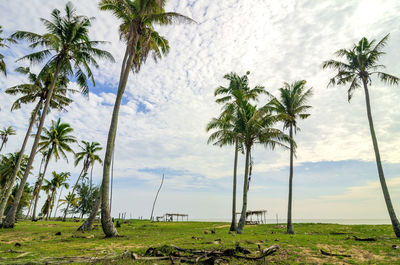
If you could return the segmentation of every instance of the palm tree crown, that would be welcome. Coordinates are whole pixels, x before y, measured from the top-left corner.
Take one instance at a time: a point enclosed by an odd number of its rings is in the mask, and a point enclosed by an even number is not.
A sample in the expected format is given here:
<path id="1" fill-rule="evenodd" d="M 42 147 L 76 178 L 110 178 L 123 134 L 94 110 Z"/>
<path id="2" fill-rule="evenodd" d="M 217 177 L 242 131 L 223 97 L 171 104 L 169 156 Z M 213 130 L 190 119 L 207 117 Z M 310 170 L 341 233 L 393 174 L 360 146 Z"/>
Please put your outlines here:
<path id="1" fill-rule="evenodd" d="M 74 153 L 74 152 L 69 145 L 76 142 L 76 138 L 70 134 L 73 132 L 73 128 L 67 123 L 61 123 L 60 118 L 56 121 L 52 121 L 52 126 L 48 129 L 43 127 L 43 133 L 40 138 L 42 142 L 38 143 L 40 148 L 39 151 L 47 150 L 50 152 L 46 155 L 49 157 L 55 156 L 56 162 L 61 156 L 68 161 L 67 156 L 65 152 L 69 152 Z"/>
<path id="2" fill-rule="evenodd" d="M 0 37 L 0 48 L 9 48 L 9 46 L 5 43 L 16 43 L 16 41 L 12 38 L 5 38 Z M 4 55 L 0 53 L 0 72 L 4 74 L 5 75 L 7 75 L 6 64 L 4 60 Z M 1 24 L 0 27 L 0 36 L 3 32 L 3 30 Z"/>
<path id="3" fill-rule="evenodd" d="M 132 70 L 138 72 L 143 62 L 145 62 L 151 51 L 154 59 L 160 58 L 169 51 L 169 45 L 167 40 L 154 30 L 153 24 L 168 25 L 177 22 L 183 22 L 190 23 L 195 21 L 190 18 L 175 12 L 165 12 L 164 8 L 167 1 L 149 0 L 101 0 L 99 4 L 100 9 L 106 11 L 111 11 L 113 15 L 122 21 L 119 28 L 120 38 L 126 43 L 128 52 L 124 59 L 123 70 L 126 66 L 127 60 L 130 55 L 133 55 L 133 59 Z"/>
<path id="4" fill-rule="evenodd" d="M 11 126 L 8 127 L 1 130 L 0 131 L 0 138 L 2 142 L 0 149 L 0 151 L 1 151 L 3 147 L 8 141 L 8 137 L 12 135 L 16 135 L 16 133 L 15 129 Z"/>
<path id="5" fill-rule="evenodd" d="M 82 141 L 80 142 L 84 145 L 80 146 L 80 147 L 82 151 L 75 154 L 75 166 L 76 166 L 83 160 L 84 160 L 84 164 L 88 163 L 88 166 L 94 164 L 97 160 L 101 165 L 102 161 L 101 158 L 95 153 L 99 151 L 103 149 L 102 148 L 98 142 L 92 142 Z"/>
<path id="6" fill-rule="evenodd" d="M 284 87 L 280 88 L 280 99 L 274 98 L 271 102 L 270 109 L 276 112 L 282 118 L 284 125 L 284 129 L 288 129 L 292 126 L 294 128 L 295 132 L 299 129 L 297 125 L 297 119 L 304 119 L 309 118 L 310 114 L 306 112 L 312 107 L 306 104 L 310 97 L 312 96 L 313 92 L 311 88 L 307 90 L 305 89 L 306 81 L 301 79 L 300 81 L 296 81 L 291 84 L 285 82 Z"/>
<path id="7" fill-rule="evenodd" d="M 388 33 L 384 38 L 381 39 L 377 44 L 375 40 L 369 41 L 364 37 L 350 49 L 341 49 L 336 52 L 336 56 L 344 58 L 345 62 L 334 60 L 328 60 L 324 62 L 322 66 L 324 69 L 329 68 L 337 70 L 337 74 L 331 79 L 328 85 L 344 85 L 350 83 L 350 86 L 348 90 L 348 100 L 350 101 L 355 90 L 361 86 L 360 81 L 367 83 L 371 83 L 371 76 L 375 74 L 379 77 L 379 79 L 385 83 L 392 85 L 397 85 L 400 80 L 398 77 L 385 73 L 379 70 L 386 68 L 378 63 L 380 57 L 386 53 L 381 50 L 386 46 L 389 35 Z"/>
<path id="8" fill-rule="evenodd" d="M 65 16 L 61 16 L 60 10 L 54 9 L 51 14 L 53 19 L 49 20 L 42 18 L 41 19 L 48 32 L 42 35 L 35 33 L 24 31 L 17 31 L 11 36 L 16 39 L 23 39 L 31 42 L 30 48 L 43 47 L 43 50 L 27 55 L 18 60 L 28 60 L 32 63 L 39 63 L 49 58 L 40 74 L 46 74 L 49 69 L 59 69 L 59 73 L 69 76 L 73 75 L 85 94 L 89 91 L 87 82 L 89 78 L 95 85 L 94 77 L 88 63 L 93 64 L 96 68 L 99 66 L 95 58 L 107 59 L 113 62 L 115 58 L 108 52 L 95 47 L 106 42 L 100 41 L 91 41 L 88 35 L 91 24 L 92 18 L 76 14 L 76 10 L 70 1 L 65 7 Z"/>

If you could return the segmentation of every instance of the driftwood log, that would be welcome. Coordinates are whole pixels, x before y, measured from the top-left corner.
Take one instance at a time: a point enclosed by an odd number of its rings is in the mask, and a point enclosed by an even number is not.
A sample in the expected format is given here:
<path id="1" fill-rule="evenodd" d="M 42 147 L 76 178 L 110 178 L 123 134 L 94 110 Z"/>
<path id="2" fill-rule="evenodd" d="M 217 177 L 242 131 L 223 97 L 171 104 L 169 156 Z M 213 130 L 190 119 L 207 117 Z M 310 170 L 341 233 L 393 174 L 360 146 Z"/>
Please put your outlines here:
<path id="1" fill-rule="evenodd" d="M 373 238 L 359 238 L 355 236 L 353 236 L 356 241 L 377 241 L 377 239 Z"/>
<path id="2" fill-rule="evenodd" d="M 351 257 L 351 255 L 345 254 L 340 254 L 330 253 L 321 249 L 320 250 L 321 254 L 324 255 L 329 256 L 344 257 Z"/>

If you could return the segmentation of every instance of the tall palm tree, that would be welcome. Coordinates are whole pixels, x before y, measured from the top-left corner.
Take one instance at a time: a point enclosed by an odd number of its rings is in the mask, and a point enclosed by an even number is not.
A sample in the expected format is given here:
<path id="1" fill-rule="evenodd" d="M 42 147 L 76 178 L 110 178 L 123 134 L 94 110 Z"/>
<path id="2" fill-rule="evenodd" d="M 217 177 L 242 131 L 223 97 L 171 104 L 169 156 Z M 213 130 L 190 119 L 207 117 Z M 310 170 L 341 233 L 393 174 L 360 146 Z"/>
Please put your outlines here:
<path id="1" fill-rule="evenodd" d="M 39 179 L 38 189 L 38 193 L 36 196 L 32 216 L 32 220 L 35 220 L 36 216 L 36 212 L 37 204 L 39 197 L 44 177 L 45 177 L 48 165 L 53 156 L 57 162 L 62 156 L 68 163 L 67 153 L 65 152 L 74 153 L 70 146 L 71 144 L 76 143 L 76 138 L 70 134 L 73 132 L 73 128 L 67 123 L 61 123 L 61 118 L 56 121 L 52 121 L 52 125 L 49 129 L 43 128 L 43 132 L 40 138 L 41 142 L 39 143 L 40 151 L 47 150 L 47 156 L 45 162 L 44 168 L 41 179 Z"/>
<path id="2" fill-rule="evenodd" d="M 102 203 L 101 212 L 102 216 L 101 220 L 104 233 L 108 237 L 118 236 L 118 233 L 113 224 L 110 213 L 109 196 L 110 168 L 115 142 L 120 104 L 125 90 L 129 74 L 131 70 L 138 72 L 142 63 L 143 63 L 151 52 L 154 59 L 161 58 L 163 54 L 167 53 L 169 49 L 168 41 L 154 30 L 153 24 L 168 25 L 176 21 L 185 22 L 194 22 L 190 18 L 174 12 L 165 12 L 164 8 L 167 1 L 151 0 L 101 0 L 99 6 L 101 10 L 111 11 L 116 17 L 122 21 L 119 28 L 121 40 L 125 42 L 126 46 L 124 58 L 122 64 L 120 78 L 109 131 L 104 162 L 102 188 Z"/>
<path id="3" fill-rule="evenodd" d="M 273 149 L 277 146 L 279 146 L 287 148 L 286 144 L 291 142 L 291 138 L 280 130 L 272 127 L 280 120 L 280 117 L 272 114 L 267 105 L 259 109 L 255 106 L 247 102 L 243 102 L 238 110 L 238 116 L 241 118 L 237 120 L 238 124 L 236 126 L 240 129 L 243 139 L 243 143 L 245 150 L 246 157 L 245 160 L 245 169 L 243 191 L 243 201 L 241 214 L 237 229 L 237 233 L 241 234 L 245 224 L 247 207 L 247 196 L 249 188 L 249 177 L 251 169 L 250 170 L 251 150 L 255 144 L 262 144 L 266 147 Z"/>
<path id="4" fill-rule="evenodd" d="M 8 137 L 12 135 L 16 135 L 16 132 L 12 126 L 8 126 L 10 127 L 4 128 L 1 130 L 0 131 L 0 138 L 2 142 L 0 148 L 0 153 L 1 151 L 7 142 L 8 141 Z"/>
<path id="5" fill-rule="evenodd" d="M 75 166 L 77 166 L 82 160 L 83 162 L 83 167 L 81 172 L 71 192 L 74 194 L 77 187 L 79 183 L 80 179 L 87 175 L 87 172 L 90 166 L 95 164 L 96 161 L 100 163 L 101 165 L 102 161 L 100 158 L 96 153 L 97 152 L 101 150 L 102 150 L 102 148 L 98 142 L 91 142 L 81 141 L 83 145 L 84 146 L 80 146 L 81 150 L 81 152 L 76 153 L 75 156 Z M 65 221 L 70 204 L 68 202 L 65 211 L 63 220 Z M 90 180 L 90 188 L 91 186 L 91 178 Z"/>
<path id="6" fill-rule="evenodd" d="M 32 63 L 39 63 L 49 58 L 40 74 L 46 73 L 50 69 L 54 69 L 53 79 L 49 88 L 37 131 L 30 155 L 28 166 L 28 170 L 31 167 L 35 157 L 44 123 L 57 80 L 58 80 L 60 73 L 69 76 L 74 76 L 76 81 L 81 87 L 84 93 L 88 93 L 88 79 L 89 77 L 94 85 L 94 78 L 91 70 L 89 64 L 99 67 L 95 58 L 104 58 L 112 61 L 114 60 L 111 54 L 95 47 L 104 42 L 96 41 L 91 41 L 89 37 L 89 30 L 92 18 L 76 15 L 76 11 L 72 4 L 68 2 L 65 8 L 66 16 L 61 16 L 61 12 L 57 9 L 52 10 L 52 20 L 41 19 L 45 26 L 48 32 L 42 35 L 35 33 L 23 31 L 18 31 L 12 35 L 13 38 L 26 40 L 32 43 L 29 47 L 34 48 L 41 46 L 45 49 L 25 56 L 19 60 L 28 60 Z M 16 195 L 13 205 L 2 225 L 5 228 L 10 228 L 14 226 L 17 207 L 25 184 L 28 176 L 24 176 L 19 190 Z"/>
<path id="7" fill-rule="evenodd" d="M 375 40 L 370 41 L 364 37 L 350 49 L 341 49 L 334 54 L 345 59 L 345 61 L 330 60 L 323 62 L 322 68 L 329 68 L 337 70 L 337 74 L 331 79 L 328 85 L 341 85 L 350 84 L 348 91 L 348 101 L 350 101 L 355 90 L 361 87 L 361 83 L 364 90 L 366 103 L 367 115 L 369 123 L 370 132 L 374 149 L 379 178 L 388 211 L 396 237 L 400 237 L 400 224 L 397 218 L 394 210 L 386 183 L 382 166 L 378 144 L 373 123 L 368 86 L 373 82 L 370 76 L 377 75 L 380 80 L 386 84 L 393 85 L 398 85 L 400 80 L 399 78 L 390 74 L 380 71 L 386 66 L 378 64 L 379 59 L 384 53 L 382 50 L 386 45 L 389 35 L 388 34 L 378 42 Z"/>
<path id="8" fill-rule="evenodd" d="M 214 130 L 218 130 L 211 134 L 208 143 L 213 142 L 221 147 L 225 145 L 234 145 L 235 147 L 233 178 L 233 188 L 232 211 L 232 219 L 230 229 L 230 231 L 237 231 L 236 212 L 236 196 L 237 174 L 237 168 L 238 154 L 239 148 L 242 152 L 243 148 L 239 137 L 240 133 L 234 125 L 235 121 L 232 120 L 238 117 L 232 117 L 242 101 L 257 100 L 260 94 L 267 94 L 266 90 L 261 86 L 257 86 L 251 89 L 248 84 L 248 76 L 251 72 L 247 72 L 244 76 L 240 76 L 234 72 L 224 75 L 225 79 L 229 80 L 229 86 L 225 87 L 221 86 L 216 89 L 214 93 L 215 96 L 221 96 L 215 101 L 220 104 L 224 104 L 223 111 L 219 118 L 213 118 L 211 122 L 207 126 L 206 131 Z"/>
<path id="9" fill-rule="evenodd" d="M 0 37 L 0 48 L 8 48 L 10 47 L 6 44 L 9 43 L 16 43 L 16 41 L 12 38 L 4 38 Z M 5 76 L 7 75 L 6 64 L 4 61 L 4 55 L 0 53 L 0 72 L 4 74 Z M 0 34 L 4 33 L 3 32 L 2 26 L 0 24 Z"/>
<path id="10" fill-rule="evenodd" d="M 48 196 L 46 200 L 46 204 L 48 205 L 46 215 L 46 220 L 50 218 L 54 205 L 54 203 L 58 188 L 63 187 L 68 189 L 70 185 L 66 182 L 70 174 L 69 172 L 65 172 L 57 173 L 54 171 L 52 173 L 52 178 L 49 182 L 47 179 L 44 179 L 45 183 L 42 188 L 43 190 L 48 191 Z"/>
<path id="11" fill-rule="evenodd" d="M 311 106 L 305 104 L 313 94 L 312 89 L 305 90 L 306 81 L 302 80 L 291 83 L 293 84 L 284 83 L 284 86 L 280 90 L 280 99 L 275 98 L 271 102 L 270 107 L 276 114 L 281 116 L 284 125 L 283 128 L 288 129 L 290 138 L 293 139 L 293 132 L 295 133 L 300 130 L 297 124 L 297 119 L 306 119 L 311 115 L 307 113 Z M 290 162 L 289 185 L 288 210 L 287 225 L 287 233 L 292 234 L 294 233 L 292 222 L 292 195 L 293 173 L 293 159 L 295 151 L 294 146 L 294 142 L 290 142 Z"/>

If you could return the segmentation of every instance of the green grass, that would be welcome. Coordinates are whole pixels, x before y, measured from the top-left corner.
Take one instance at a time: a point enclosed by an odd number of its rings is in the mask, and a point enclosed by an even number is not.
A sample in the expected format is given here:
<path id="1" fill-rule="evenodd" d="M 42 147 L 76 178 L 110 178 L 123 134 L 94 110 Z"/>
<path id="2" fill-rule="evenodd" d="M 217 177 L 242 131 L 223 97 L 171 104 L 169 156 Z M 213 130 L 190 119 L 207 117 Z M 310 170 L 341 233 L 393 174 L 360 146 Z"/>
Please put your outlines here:
<path id="1" fill-rule="evenodd" d="M 75 231 L 81 223 L 75 222 L 62 222 L 54 221 L 33 223 L 29 221 L 19 221 L 14 229 L 0 229 L 0 264 L 28 264 L 43 263 L 50 261 L 57 263 L 63 261 L 49 258 L 76 257 L 80 256 L 91 257 L 110 256 L 120 254 L 127 250 L 143 255 L 148 248 L 165 245 L 175 245 L 183 248 L 202 249 L 210 250 L 232 248 L 237 243 L 252 251 L 257 251 L 259 245 L 264 248 L 277 244 L 281 247 L 276 253 L 266 258 L 266 263 L 287 264 L 400 264 L 400 249 L 393 249 L 391 245 L 400 245 L 400 240 L 396 239 L 390 225 L 347 225 L 325 224 L 294 224 L 296 235 L 286 235 L 284 226 L 269 225 L 246 226 L 242 235 L 228 233 L 229 224 L 214 222 L 195 222 L 151 223 L 147 221 L 131 221 L 122 225 L 118 230 L 123 237 L 117 238 L 105 238 L 98 223 L 94 231 L 84 233 Z M 341 257 L 332 257 L 320 255 L 320 249 L 337 254 L 350 254 L 351 258 Z M 245 260 L 230 260 L 231 264 L 264 264 L 264 261 L 252 262 Z M 362 237 L 373 237 L 378 240 L 374 242 L 363 242 L 354 240 L 353 236 Z M 125 264 L 132 264 L 132 260 L 119 260 L 112 263 Z M 204 230 L 215 229 L 215 234 L 205 234 Z M 154 264 L 154 262 L 143 263 L 139 264 Z M 220 244 L 214 240 L 221 239 Z M 62 235 L 54 235 L 59 231 Z M 20 247 L 14 245 L 20 243 Z"/>

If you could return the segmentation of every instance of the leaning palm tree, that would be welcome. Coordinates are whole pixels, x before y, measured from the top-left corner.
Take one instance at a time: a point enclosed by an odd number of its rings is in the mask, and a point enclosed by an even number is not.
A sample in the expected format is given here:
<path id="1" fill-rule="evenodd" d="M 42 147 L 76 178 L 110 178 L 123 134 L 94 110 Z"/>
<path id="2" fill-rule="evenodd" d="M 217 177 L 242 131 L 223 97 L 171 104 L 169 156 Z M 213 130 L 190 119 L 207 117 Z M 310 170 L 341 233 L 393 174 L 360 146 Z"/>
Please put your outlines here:
<path id="1" fill-rule="evenodd" d="M 244 76 L 240 76 L 234 72 L 224 75 L 225 79 L 229 80 L 229 86 L 225 87 L 221 86 L 216 89 L 214 93 L 215 96 L 221 96 L 215 101 L 220 104 L 224 104 L 223 111 L 219 118 L 214 118 L 207 126 L 206 131 L 214 130 L 218 130 L 211 134 L 208 143 L 213 142 L 221 147 L 225 145 L 234 145 L 235 147 L 233 178 L 233 187 L 232 210 L 232 219 L 230 229 L 230 231 L 237 231 L 236 212 L 236 196 L 237 174 L 237 168 L 238 154 L 239 148 L 243 153 L 243 149 L 240 136 L 240 132 L 235 127 L 234 115 L 242 101 L 246 101 L 253 100 L 257 101 L 259 95 L 269 93 L 261 86 L 257 86 L 251 89 L 248 84 L 248 76 L 251 72 L 247 72 Z"/>
<path id="2" fill-rule="evenodd" d="M 154 30 L 153 24 L 168 25 L 176 21 L 187 22 L 194 22 L 190 18 L 174 12 L 165 12 L 164 8 L 167 1 L 151 0 L 101 0 L 99 5 L 101 10 L 111 11 L 116 17 L 122 21 L 119 28 L 121 38 L 126 44 L 125 54 L 123 59 L 116 100 L 114 106 L 110 128 L 109 130 L 103 169 L 102 193 L 101 218 L 103 230 L 107 237 L 119 236 L 111 220 L 109 198 L 110 168 L 114 147 L 118 121 L 119 110 L 121 102 L 127 83 L 129 74 L 131 70 L 138 72 L 148 56 L 152 51 L 154 59 L 161 58 L 163 54 L 167 53 L 169 49 L 168 41 Z"/>
<path id="3" fill-rule="evenodd" d="M 75 166 L 77 166 L 82 160 L 83 164 L 83 167 L 81 172 L 77 179 L 77 180 L 71 192 L 73 195 L 82 177 L 83 179 L 87 174 L 89 167 L 94 165 L 96 161 L 100 163 L 101 165 L 102 161 L 101 158 L 95 153 L 103 149 L 102 148 L 98 142 L 90 142 L 82 141 L 83 146 L 80 146 L 80 147 L 82 151 L 75 154 Z M 70 205 L 68 202 L 66 206 L 63 221 L 64 219 L 65 222 L 68 211 Z M 90 193 L 92 179 L 90 179 L 90 186 L 89 191 Z"/>
<path id="4" fill-rule="evenodd" d="M 305 104 L 313 94 L 312 89 L 305 90 L 306 81 L 302 80 L 291 83 L 293 84 L 284 83 L 284 87 L 280 88 L 280 99 L 276 98 L 272 100 L 270 106 L 273 111 L 282 118 L 284 129 L 288 129 L 290 138 L 293 139 L 293 132 L 295 133 L 300 130 L 297 124 L 298 119 L 306 119 L 311 115 L 307 113 L 311 106 Z M 294 233 L 292 222 L 292 194 L 293 172 L 293 159 L 295 151 L 294 146 L 294 142 L 290 142 L 290 162 L 289 185 L 288 210 L 287 225 L 287 233 L 292 234 Z"/>
<path id="5" fill-rule="evenodd" d="M 60 74 L 64 74 L 68 76 L 73 76 L 82 89 L 84 93 L 88 93 L 88 79 L 89 77 L 94 85 L 94 78 L 91 70 L 89 64 L 99 67 L 95 58 L 104 58 L 112 61 L 114 60 L 111 54 L 95 47 L 104 42 L 96 41 L 91 41 L 89 37 L 89 30 L 92 18 L 76 15 L 76 11 L 70 1 L 65 8 L 66 15 L 61 17 L 61 12 L 57 9 L 52 10 L 52 20 L 41 19 L 45 26 L 48 32 L 42 35 L 35 33 L 23 31 L 18 31 L 12 35 L 13 38 L 26 40 L 32 43 L 29 47 L 34 48 L 41 46 L 45 49 L 25 56 L 19 60 L 28 60 L 32 63 L 40 63 L 50 58 L 46 63 L 41 73 L 45 73 L 54 68 L 53 78 L 47 94 L 35 139 L 32 148 L 28 164 L 28 170 L 31 167 L 35 157 L 46 116 L 54 90 L 55 86 Z M 2 225 L 5 228 L 10 228 L 14 226 L 15 220 L 15 216 L 20 198 L 22 194 L 24 186 L 29 176 L 25 175 L 19 190 L 16 195 L 13 205 Z"/>
<path id="6" fill-rule="evenodd" d="M 0 37 L 0 48 L 8 48 L 10 47 L 6 44 L 9 43 L 16 43 L 16 41 L 12 38 L 4 38 Z M 4 55 L 0 53 L 0 72 L 4 74 L 5 75 L 7 75 L 6 64 L 4 61 Z M 2 26 L 0 26 L 0 34 L 4 33 L 3 32 Z"/>
<path id="7" fill-rule="evenodd" d="M 237 125 L 235 125 L 241 133 L 243 143 L 245 150 L 245 169 L 243 191 L 243 201 L 240 219 L 238 224 L 237 233 L 241 234 L 246 221 L 247 202 L 247 198 L 249 187 L 249 176 L 251 173 L 250 164 L 252 159 L 251 156 L 251 150 L 255 144 L 262 144 L 266 147 L 273 149 L 277 146 L 287 148 L 286 144 L 291 142 L 291 138 L 280 130 L 272 127 L 280 120 L 280 117 L 272 114 L 267 105 L 259 109 L 247 102 L 243 102 L 238 110 L 238 114 Z"/>
<path id="8" fill-rule="evenodd" d="M 339 57 L 343 57 L 345 61 L 330 60 L 323 62 L 322 68 L 329 68 L 337 70 L 337 74 L 331 79 L 328 85 L 339 85 L 350 84 L 348 91 L 348 101 L 350 101 L 355 90 L 363 86 L 365 95 L 367 114 L 369 125 L 377 166 L 381 186 L 388 211 L 396 237 L 400 237 L 400 224 L 397 218 L 394 210 L 386 183 L 382 166 L 378 144 L 373 123 L 368 87 L 372 82 L 371 76 L 376 75 L 383 82 L 390 85 L 398 85 L 400 80 L 399 78 L 390 74 L 380 71 L 386 66 L 378 64 L 378 60 L 384 53 L 382 50 L 386 45 L 389 35 L 389 33 L 376 44 L 376 40 L 370 41 L 364 37 L 350 49 L 341 49 L 334 54 Z"/>
<path id="9" fill-rule="evenodd" d="M 2 142 L 0 148 L 0 153 L 1 151 L 7 142 L 8 141 L 8 137 L 12 135 L 16 135 L 16 133 L 15 129 L 11 126 L 4 128 L 1 130 L 0 131 L 0 138 Z"/>
<path id="10" fill-rule="evenodd" d="M 44 128 L 43 133 L 40 138 L 41 142 L 39 143 L 40 151 L 47 151 L 47 155 L 44 166 L 44 169 L 42 173 L 42 177 L 39 181 L 38 186 L 38 192 L 36 196 L 32 216 L 32 220 L 35 220 L 36 216 L 36 210 L 39 197 L 44 177 L 45 177 L 48 165 L 53 156 L 57 162 L 62 156 L 68 163 L 67 153 L 65 152 L 74 153 L 70 146 L 71 144 L 76 143 L 76 138 L 71 135 L 73 128 L 67 123 L 61 123 L 60 118 L 56 121 L 52 121 L 52 126 L 48 129 Z"/>

